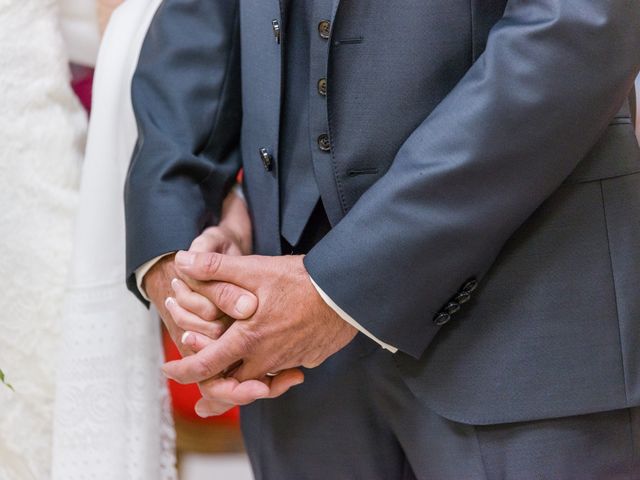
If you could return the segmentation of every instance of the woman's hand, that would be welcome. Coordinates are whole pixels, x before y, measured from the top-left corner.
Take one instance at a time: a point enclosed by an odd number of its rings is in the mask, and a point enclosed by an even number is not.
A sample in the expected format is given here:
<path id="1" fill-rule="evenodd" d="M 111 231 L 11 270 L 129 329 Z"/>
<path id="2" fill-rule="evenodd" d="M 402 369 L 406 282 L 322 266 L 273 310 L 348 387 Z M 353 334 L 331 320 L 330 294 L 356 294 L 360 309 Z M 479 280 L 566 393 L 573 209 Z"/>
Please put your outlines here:
<path id="1" fill-rule="evenodd" d="M 188 355 L 219 337 L 234 320 L 247 318 L 253 314 L 258 304 L 255 296 L 234 285 L 220 283 L 218 287 L 228 301 L 216 306 L 208 299 L 194 292 L 181 282 L 173 280 L 177 277 L 174 265 L 174 255 L 168 255 L 156 263 L 144 277 L 142 287 L 158 310 L 173 340 L 183 355 Z M 230 255 L 243 255 L 251 253 L 252 236 L 250 216 L 244 200 L 233 191 L 227 195 L 223 204 L 221 220 L 218 226 L 208 228 L 192 242 L 189 251 L 198 252 L 215 252 Z M 189 315 L 177 315 L 175 297 L 184 305 L 189 306 Z M 239 312 L 234 304 L 242 297 L 247 297 L 246 314 Z M 186 331 L 193 332 L 191 336 L 185 336 Z"/>

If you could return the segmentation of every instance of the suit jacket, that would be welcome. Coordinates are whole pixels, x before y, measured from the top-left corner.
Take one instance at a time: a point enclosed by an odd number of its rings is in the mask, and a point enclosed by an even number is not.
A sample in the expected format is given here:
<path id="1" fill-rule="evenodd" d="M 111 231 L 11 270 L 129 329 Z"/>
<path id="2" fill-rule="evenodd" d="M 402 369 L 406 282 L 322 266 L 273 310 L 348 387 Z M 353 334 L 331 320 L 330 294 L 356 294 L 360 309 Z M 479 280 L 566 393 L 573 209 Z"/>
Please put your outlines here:
<path id="1" fill-rule="evenodd" d="M 626 100 L 640 65 L 640 4 L 635 0 L 461 0 L 370 1 L 335 0 L 327 56 L 311 60 L 327 77 L 327 108 L 312 113 L 312 128 L 328 132 L 331 153 L 312 151 L 315 176 L 332 229 L 304 258 L 309 274 L 335 302 L 373 334 L 402 350 L 395 357 L 402 375 L 415 394 L 439 414 L 456 421 L 484 424 L 573 415 L 640 404 L 640 253 L 640 155 Z M 239 168 L 244 167 L 244 187 L 253 218 L 256 253 L 280 255 L 278 162 L 282 72 L 281 3 L 276 0 L 165 0 L 149 31 L 133 83 L 133 99 L 140 133 L 126 188 L 129 282 L 136 267 L 161 253 L 186 247 L 206 224 L 218 221 L 221 203 Z"/>

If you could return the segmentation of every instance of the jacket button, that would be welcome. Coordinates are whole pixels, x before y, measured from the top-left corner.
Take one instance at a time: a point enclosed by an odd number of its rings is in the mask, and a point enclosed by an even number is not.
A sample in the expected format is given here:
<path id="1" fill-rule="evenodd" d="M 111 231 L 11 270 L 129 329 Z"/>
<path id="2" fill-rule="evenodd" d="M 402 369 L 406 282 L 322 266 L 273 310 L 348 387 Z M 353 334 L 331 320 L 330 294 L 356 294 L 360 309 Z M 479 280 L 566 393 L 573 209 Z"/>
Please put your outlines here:
<path id="1" fill-rule="evenodd" d="M 320 150 L 324 152 L 326 152 L 330 151 L 331 147 L 329 137 L 327 134 L 322 134 L 318 137 L 317 142 Z"/>
<path id="2" fill-rule="evenodd" d="M 273 159 L 272 157 L 269 153 L 266 148 L 260 148 L 259 150 L 259 154 L 264 167 L 266 171 L 271 171 L 273 167 Z"/>
<path id="3" fill-rule="evenodd" d="M 323 96 L 327 96 L 327 82 L 326 78 L 323 78 L 318 81 L 317 87 L 318 89 L 318 93 Z"/>
<path id="4" fill-rule="evenodd" d="M 451 320 L 451 315 L 445 312 L 441 312 L 437 314 L 436 314 L 433 320 L 433 321 L 437 326 L 441 326 L 447 323 Z"/>
<path id="5" fill-rule="evenodd" d="M 450 315 L 452 315 L 456 313 L 461 309 L 461 305 L 458 303 L 453 301 L 448 303 L 444 309 L 444 311 Z"/>
<path id="6" fill-rule="evenodd" d="M 322 20 L 318 25 L 318 30 L 319 34 L 322 39 L 329 39 L 330 35 L 331 25 L 330 21 L 326 20 Z"/>
<path id="7" fill-rule="evenodd" d="M 461 305 L 467 302 L 471 299 L 471 294 L 463 291 L 464 292 L 459 292 L 454 298 L 455 302 Z"/>
<path id="8" fill-rule="evenodd" d="M 477 289 L 478 285 L 478 284 L 477 280 L 473 279 L 471 279 L 465 283 L 461 289 L 461 291 L 469 293 L 471 293 Z"/>

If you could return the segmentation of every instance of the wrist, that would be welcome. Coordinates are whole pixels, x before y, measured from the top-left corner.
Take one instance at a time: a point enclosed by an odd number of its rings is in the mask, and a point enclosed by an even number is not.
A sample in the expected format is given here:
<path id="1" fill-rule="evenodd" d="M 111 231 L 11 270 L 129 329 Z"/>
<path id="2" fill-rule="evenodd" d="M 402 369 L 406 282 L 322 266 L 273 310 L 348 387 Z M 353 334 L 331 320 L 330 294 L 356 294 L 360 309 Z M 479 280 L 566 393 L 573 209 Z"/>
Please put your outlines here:
<path id="1" fill-rule="evenodd" d="M 147 295 L 156 306 L 161 305 L 167 295 L 167 285 L 170 285 L 171 280 L 176 277 L 174 262 L 175 253 L 166 256 L 157 261 L 146 274 L 142 280 L 141 285 Z"/>

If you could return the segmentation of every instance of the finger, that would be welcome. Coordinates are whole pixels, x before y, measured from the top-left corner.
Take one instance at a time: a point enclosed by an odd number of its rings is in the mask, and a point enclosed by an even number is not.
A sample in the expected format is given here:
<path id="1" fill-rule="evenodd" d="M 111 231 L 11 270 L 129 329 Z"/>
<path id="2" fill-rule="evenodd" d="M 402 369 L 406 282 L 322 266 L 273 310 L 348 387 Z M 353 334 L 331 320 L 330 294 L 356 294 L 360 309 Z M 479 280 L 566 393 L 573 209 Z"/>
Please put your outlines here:
<path id="1" fill-rule="evenodd" d="M 183 332 L 188 330 L 197 332 L 205 335 L 213 339 L 217 339 L 223 334 L 227 327 L 227 324 L 221 320 L 211 321 L 206 321 L 185 309 L 172 297 L 168 297 L 164 303 L 175 323 Z"/>
<path id="2" fill-rule="evenodd" d="M 200 295 L 205 297 L 211 302 L 223 313 L 236 320 L 244 320 L 249 318 L 254 315 L 258 307 L 258 299 L 253 293 L 235 285 L 230 283 L 214 281 L 210 282 L 205 282 L 195 281 L 187 277 L 183 277 L 189 288 L 193 289 Z"/>
<path id="3" fill-rule="evenodd" d="M 271 377 L 270 384 L 270 390 L 268 398 L 275 398 L 280 396 L 287 392 L 291 388 L 304 382 L 304 373 L 298 368 L 284 370 L 274 377 Z"/>
<path id="4" fill-rule="evenodd" d="M 225 313 L 221 310 L 210 300 L 206 297 L 192 290 L 186 283 L 179 279 L 175 278 L 171 281 L 171 285 L 174 291 L 176 300 L 180 306 L 193 313 L 202 319 L 208 321 L 212 321 L 225 315 Z"/>
<path id="5" fill-rule="evenodd" d="M 192 353 L 197 353 L 208 345 L 214 342 L 215 340 L 205 335 L 195 332 L 189 331 L 185 331 L 182 336 L 180 340 L 181 344 L 186 348 Z"/>
<path id="6" fill-rule="evenodd" d="M 277 372 L 281 369 L 277 367 L 273 362 L 269 362 L 250 360 L 245 359 L 245 361 L 234 370 L 231 375 L 240 382 L 258 378 L 268 381 L 277 377 L 277 375 L 273 376 L 268 374 L 271 372 Z"/>
<path id="7" fill-rule="evenodd" d="M 250 351 L 252 346 L 245 333 L 241 328 L 236 328 L 241 322 L 236 322 L 228 329 L 226 333 L 217 340 L 206 346 L 196 354 L 179 360 L 166 363 L 162 368 L 165 375 L 170 378 L 183 384 L 200 382 L 219 375 L 224 369 L 242 359 Z"/>
<path id="8" fill-rule="evenodd" d="M 184 334 L 183 330 L 176 325 L 170 313 L 167 309 L 166 306 L 161 304 L 158 309 L 158 312 L 172 340 L 182 357 L 188 356 L 194 353 L 190 348 L 181 342 L 181 338 Z"/>
<path id="9" fill-rule="evenodd" d="M 218 225 L 206 229 L 197 237 L 193 241 L 188 251 L 199 252 L 216 252 L 231 255 L 243 255 L 240 236 L 234 236 L 231 229 Z M 239 206 L 246 211 L 246 205 Z M 224 208 L 222 216 L 225 217 Z M 240 202 L 244 202 L 242 199 Z"/>
<path id="10" fill-rule="evenodd" d="M 194 239 L 189 249 L 189 251 L 205 253 L 206 252 L 221 252 L 226 250 L 230 243 L 224 236 L 216 233 L 215 227 L 206 230 L 200 235 Z"/>
<path id="11" fill-rule="evenodd" d="M 269 257 L 251 256 L 234 256 L 215 253 L 202 253 L 179 251 L 175 258 L 176 267 L 183 273 L 194 279 L 202 281 L 209 281 L 213 280 L 227 282 L 255 291 L 260 284 L 261 280 L 266 272 L 266 263 L 270 261 Z"/>
<path id="12" fill-rule="evenodd" d="M 231 409 L 235 407 L 235 405 L 223 402 L 201 398 L 202 399 L 198 400 L 195 406 L 195 411 L 198 416 L 202 418 L 205 418 L 222 415 Z"/>
<path id="13" fill-rule="evenodd" d="M 253 379 L 257 378 L 262 379 L 266 378 L 275 379 L 280 377 L 283 372 L 298 371 L 302 373 L 299 369 L 299 363 L 280 359 L 277 357 L 259 357 L 249 358 L 245 357 L 244 361 L 234 371 L 231 375 L 241 382 L 249 379 Z M 295 376 L 303 381 L 304 376 L 301 377 Z M 274 374 L 268 372 L 279 372 Z"/>
<path id="14" fill-rule="evenodd" d="M 300 369 L 290 369 L 282 372 L 277 376 L 271 379 L 265 379 L 265 383 L 254 380 L 239 382 L 232 378 L 217 379 L 201 383 L 200 388 L 204 397 L 197 402 L 195 410 L 198 415 L 204 418 L 219 415 L 226 412 L 235 405 L 245 405 L 262 398 L 276 398 L 287 392 L 291 388 L 304 382 L 304 375 Z"/>
<path id="15" fill-rule="evenodd" d="M 166 321 L 165 325 L 173 342 L 178 350 L 182 358 L 191 355 L 194 353 L 188 346 L 182 343 L 181 338 L 185 333 L 174 324 L 172 328 L 170 328 Z"/>
<path id="16" fill-rule="evenodd" d="M 247 381 L 241 382 L 232 377 L 220 378 L 212 379 L 206 382 L 202 382 L 199 387 L 204 398 L 210 400 L 214 400 L 235 405 L 245 405 L 261 398 L 267 398 L 270 394 L 270 387 L 262 381 L 252 379 Z"/>

